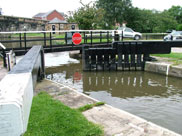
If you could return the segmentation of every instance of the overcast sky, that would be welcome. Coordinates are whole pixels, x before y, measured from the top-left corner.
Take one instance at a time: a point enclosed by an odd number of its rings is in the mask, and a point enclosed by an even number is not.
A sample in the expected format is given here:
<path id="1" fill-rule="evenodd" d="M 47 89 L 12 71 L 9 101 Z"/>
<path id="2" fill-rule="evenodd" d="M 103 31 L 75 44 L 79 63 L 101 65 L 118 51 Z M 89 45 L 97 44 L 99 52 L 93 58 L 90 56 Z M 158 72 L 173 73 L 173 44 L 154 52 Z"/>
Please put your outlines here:
<path id="1" fill-rule="evenodd" d="M 1 7 L 4 15 L 9 15 L 25 17 L 31 17 L 40 12 L 47 12 L 55 9 L 61 12 L 67 13 L 69 11 L 73 11 L 82 6 L 81 5 L 79 2 L 79 0 L 0 0 L 0 9 Z M 155 9 L 161 11 L 165 10 L 163 9 L 168 9 L 173 5 L 178 5 L 182 6 L 182 0 L 132 0 L 133 6 L 141 8 L 150 9 Z M 94 0 L 82 0 L 85 4 L 89 3 L 91 1 L 96 1 Z"/>

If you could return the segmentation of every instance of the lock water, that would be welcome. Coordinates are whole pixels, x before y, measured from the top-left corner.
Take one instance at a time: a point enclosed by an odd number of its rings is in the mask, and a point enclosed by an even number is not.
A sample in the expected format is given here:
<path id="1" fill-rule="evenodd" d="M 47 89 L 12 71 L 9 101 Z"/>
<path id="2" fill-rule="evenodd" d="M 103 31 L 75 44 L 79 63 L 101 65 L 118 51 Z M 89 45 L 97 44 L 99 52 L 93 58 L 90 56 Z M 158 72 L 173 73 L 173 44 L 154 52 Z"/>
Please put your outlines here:
<path id="1" fill-rule="evenodd" d="M 167 77 L 162 75 L 138 71 L 126 72 L 128 71 L 122 72 L 82 72 L 82 66 L 81 61 L 75 59 L 71 59 L 68 57 L 68 53 L 62 53 L 64 59 L 60 60 L 64 62 L 60 66 L 54 67 L 50 67 L 46 69 L 46 78 L 68 86 L 72 87 L 76 89 L 80 92 L 82 92 L 100 101 L 106 102 L 108 104 L 131 113 L 168 129 L 176 132 L 182 135 L 182 79 L 178 78 L 171 77 Z M 55 62 L 50 61 L 51 64 Z"/>

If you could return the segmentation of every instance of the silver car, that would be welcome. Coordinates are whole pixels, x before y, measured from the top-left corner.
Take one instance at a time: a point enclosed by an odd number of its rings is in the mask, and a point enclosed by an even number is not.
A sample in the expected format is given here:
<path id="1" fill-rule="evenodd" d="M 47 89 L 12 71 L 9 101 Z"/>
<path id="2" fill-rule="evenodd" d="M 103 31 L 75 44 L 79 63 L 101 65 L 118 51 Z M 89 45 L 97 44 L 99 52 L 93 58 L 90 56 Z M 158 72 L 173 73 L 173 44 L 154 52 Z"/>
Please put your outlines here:
<path id="1" fill-rule="evenodd" d="M 178 40 L 182 40 L 182 31 L 177 31 L 173 30 L 172 32 L 164 37 L 164 41 L 171 41 L 176 40 L 174 41 Z"/>
<path id="2" fill-rule="evenodd" d="M 131 28 L 125 27 L 120 27 L 116 30 L 116 34 L 119 34 L 117 35 L 122 36 L 123 33 L 123 37 L 126 38 L 133 38 L 134 40 L 138 40 L 142 38 L 142 34 L 138 32 L 133 31 Z"/>

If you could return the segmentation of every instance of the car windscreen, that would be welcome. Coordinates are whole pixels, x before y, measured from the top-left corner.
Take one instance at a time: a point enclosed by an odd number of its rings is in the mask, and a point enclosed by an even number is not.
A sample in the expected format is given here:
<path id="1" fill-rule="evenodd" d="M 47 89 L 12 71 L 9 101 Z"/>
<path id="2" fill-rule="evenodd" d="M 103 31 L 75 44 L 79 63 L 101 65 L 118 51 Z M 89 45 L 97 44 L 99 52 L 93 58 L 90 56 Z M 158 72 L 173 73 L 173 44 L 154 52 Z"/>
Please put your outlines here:
<path id="1" fill-rule="evenodd" d="M 182 31 L 176 31 L 171 33 L 173 34 L 171 35 L 175 36 L 182 35 Z"/>

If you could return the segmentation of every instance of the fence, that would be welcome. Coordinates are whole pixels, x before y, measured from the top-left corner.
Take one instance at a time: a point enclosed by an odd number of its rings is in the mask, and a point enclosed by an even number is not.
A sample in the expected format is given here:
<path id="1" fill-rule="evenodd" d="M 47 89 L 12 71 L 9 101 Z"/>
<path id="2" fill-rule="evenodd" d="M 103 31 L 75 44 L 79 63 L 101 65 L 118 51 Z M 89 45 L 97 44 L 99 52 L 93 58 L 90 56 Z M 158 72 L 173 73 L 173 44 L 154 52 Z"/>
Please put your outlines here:
<path id="1" fill-rule="evenodd" d="M 118 37 L 114 37 L 116 36 L 114 31 L 112 30 L 72 30 L 68 31 L 31 31 L 11 32 L 0 32 L 0 42 L 4 44 L 7 48 L 7 50 L 9 50 L 13 48 L 15 50 L 26 50 L 31 48 L 32 46 L 37 44 L 42 45 L 46 48 L 60 47 L 67 46 L 75 46 L 72 42 L 72 37 L 73 33 L 78 32 L 82 35 L 82 41 L 80 45 L 87 44 L 91 44 L 89 45 L 96 44 L 109 44 L 114 41 L 119 40 L 132 40 L 134 39 L 123 38 L 120 34 L 120 38 Z M 148 40 L 163 39 L 165 33 L 156 33 L 152 34 L 148 33 L 144 33 L 143 36 L 142 40 Z"/>

